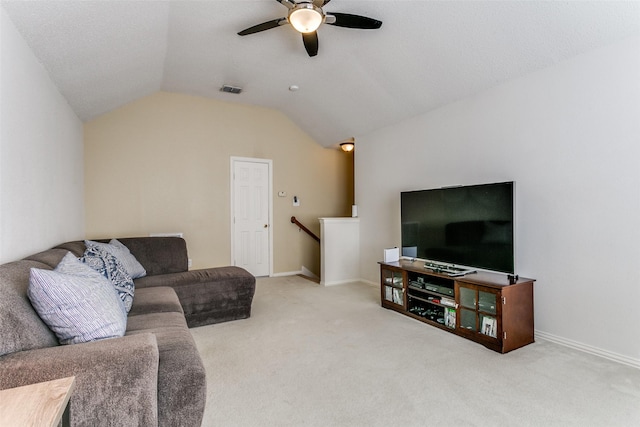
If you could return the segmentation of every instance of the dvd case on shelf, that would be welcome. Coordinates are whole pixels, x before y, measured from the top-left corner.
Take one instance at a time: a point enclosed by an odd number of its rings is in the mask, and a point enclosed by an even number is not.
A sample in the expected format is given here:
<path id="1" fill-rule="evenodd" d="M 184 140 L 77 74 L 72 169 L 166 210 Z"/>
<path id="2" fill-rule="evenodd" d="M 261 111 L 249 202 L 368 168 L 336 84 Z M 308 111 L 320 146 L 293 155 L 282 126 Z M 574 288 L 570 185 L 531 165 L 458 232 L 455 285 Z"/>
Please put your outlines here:
<path id="1" fill-rule="evenodd" d="M 393 288 L 393 302 L 397 304 L 402 305 L 403 303 L 403 293 L 401 289 L 397 288 Z"/>
<path id="2" fill-rule="evenodd" d="M 385 286 L 385 299 L 388 301 L 393 301 L 392 290 L 393 288 L 389 286 Z"/>
<path id="3" fill-rule="evenodd" d="M 444 312 L 444 325 L 450 328 L 455 329 L 456 321 L 456 312 L 455 308 L 453 308 L 445 307 Z"/>
<path id="4" fill-rule="evenodd" d="M 482 334 L 490 336 L 494 338 L 498 337 L 497 336 L 497 324 L 496 319 L 492 317 L 484 316 L 482 320 L 481 331 Z"/>

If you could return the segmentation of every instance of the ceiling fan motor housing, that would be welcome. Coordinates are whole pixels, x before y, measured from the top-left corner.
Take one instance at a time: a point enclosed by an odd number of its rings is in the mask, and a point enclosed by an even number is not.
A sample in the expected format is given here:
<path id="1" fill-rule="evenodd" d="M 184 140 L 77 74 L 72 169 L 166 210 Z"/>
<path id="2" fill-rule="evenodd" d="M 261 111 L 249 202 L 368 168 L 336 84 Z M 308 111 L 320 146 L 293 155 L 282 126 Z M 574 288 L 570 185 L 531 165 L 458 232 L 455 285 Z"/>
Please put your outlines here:
<path id="1" fill-rule="evenodd" d="M 302 36 L 304 46 L 309 56 L 312 57 L 317 55 L 319 46 L 317 30 L 322 24 L 327 24 L 332 26 L 356 29 L 377 29 L 381 27 L 382 22 L 375 19 L 359 15 L 337 12 L 324 13 L 323 8 L 331 0 L 303 0 L 297 3 L 292 0 L 276 0 L 289 9 L 287 16 L 285 17 L 274 19 L 255 25 L 238 32 L 238 35 L 243 36 L 256 33 L 275 28 L 288 24 L 293 26 Z"/>

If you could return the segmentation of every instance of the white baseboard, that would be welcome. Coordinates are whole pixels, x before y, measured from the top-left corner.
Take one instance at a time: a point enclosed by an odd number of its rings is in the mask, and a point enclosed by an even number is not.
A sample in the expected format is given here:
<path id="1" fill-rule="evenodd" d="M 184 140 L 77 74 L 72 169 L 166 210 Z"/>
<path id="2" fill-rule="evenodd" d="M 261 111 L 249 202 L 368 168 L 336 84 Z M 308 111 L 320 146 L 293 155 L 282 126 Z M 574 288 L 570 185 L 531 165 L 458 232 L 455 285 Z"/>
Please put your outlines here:
<path id="1" fill-rule="evenodd" d="M 536 330 L 535 333 L 535 338 L 538 339 L 538 338 L 558 344 L 581 351 L 626 365 L 639 369 L 640 369 L 640 360 L 591 346 L 542 331 Z"/>
<path id="2" fill-rule="evenodd" d="M 304 266 L 302 266 L 301 270 L 297 271 L 275 273 L 269 276 L 272 277 L 282 277 L 298 275 L 302 275 L 316 279 L 320 279 L 319 277 L 310 270 Z"/>
<path id="3" fill-rule="evenodd" d="M 381 283 L 368 280 L 361 278 L 357 278 L 353 279 L 334 282 L 326 283 L 325 286 L 329 286 L 356 282 L 363 283 L 367 285 L 375 287 L 379 287 Z M 323 284 L 322 281 L 321 284 Z"/>
<path id="4" fill-rule="evenodd" d="M 325 286 L 329 286 L 340 285 L 350 283 L 358 282 L 361 281 L 357 278 L 353 278 L 355 279 L 351 279 L 336 281 L 328 282 L 320 281 L 320 285 Z"/>
<path id="5" fill-rule="evenodd" d="M 379 282 L 375 282 L 367 280 L 361 278 L 359 281 L 366 284 L 371 286 L 378 287 L 380 286 L 380 284 Z"/>
<path id="6" fill-rule="evenodd" d="M 302 270 L 298 271 L 286 272 L 275 273 L 269 276 L 272 277 L 281 277 L 292 276 L 302 274 Z"/>
<path id="7" fill-rule="evenodd" d="M 304 266 L 302 266 L 302 274 L 305 276 L 313 278 L 318 280 L 321 278 Z"/>

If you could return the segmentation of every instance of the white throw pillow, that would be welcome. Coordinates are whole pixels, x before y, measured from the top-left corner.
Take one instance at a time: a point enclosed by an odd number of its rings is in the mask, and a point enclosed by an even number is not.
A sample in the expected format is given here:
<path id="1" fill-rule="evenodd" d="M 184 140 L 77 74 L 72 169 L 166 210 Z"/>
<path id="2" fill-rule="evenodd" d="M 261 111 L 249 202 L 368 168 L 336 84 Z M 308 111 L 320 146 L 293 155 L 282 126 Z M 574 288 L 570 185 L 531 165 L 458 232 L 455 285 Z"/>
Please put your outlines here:
<path id="1" fill-rule="evenodd" d="M 31 268 L 28 295 L 33 306 L 41 318 L 56 335 L 61 344 L 73 344 L 123 336 L 126 329 L 126 313 L 120 300 L 112 285 L 101 275 L 86 271 L 91 268 L 83 265 L 69 253 L 63 258 L 61 271 L 76 271 L 77 275 L 57 271 L 58 266 L 55 271 Z M 81 266 L 73 265 L 69 266 L 72 262 Z"/>

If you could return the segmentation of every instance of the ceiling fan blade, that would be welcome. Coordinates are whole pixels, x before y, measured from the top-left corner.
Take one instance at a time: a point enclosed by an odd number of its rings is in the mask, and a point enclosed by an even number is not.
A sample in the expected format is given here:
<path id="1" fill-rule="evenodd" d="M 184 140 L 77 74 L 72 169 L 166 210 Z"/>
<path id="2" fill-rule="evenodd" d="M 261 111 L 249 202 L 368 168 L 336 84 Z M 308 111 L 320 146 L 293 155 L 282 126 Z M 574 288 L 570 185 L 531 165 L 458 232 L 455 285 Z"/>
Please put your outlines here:
<path id="1" fill-rule="evenodd" d="M 335 17 L 335 22 L 329 22 L 333 19 L 327 19 L 326 24 L 342 27 L 360 29 L 376 29 L 381 28 L 382 22 L 378 20 L 358 15 L 342 13 L 332 12 L 327 14 L 327 18 L 331 16 Z"/>
<path id="2" fill-rule="evenodd" d="M 251 34 L 271 29 L 288 23 L 287 18 L 279 18 L 273 20 L 262 23 L 248 28 L 239 32 L 238 31 L 238 35 L 242 36 Z"/>
<path id="3" fill-rule="evenodd" d="M 313 0 L 313 4 L 317 7 L 321 8 L 331 1 L 332 0 Z"/>
<path id="4" fill-rule="evenodd" d="M 315 32 L 309 33 L 302 33 L 303 42 L 306 50 L 309 56 L 312 57 L 316 56 L 318 52 L 318 39 L 317 32 L 313 31 Z"/>
<path id="5" fill-rule="evenodd" d="M 295 7 L 295 3 L 289 0 L 275 0 L 277 1 L 288 8 L 291 9 Z"/>

